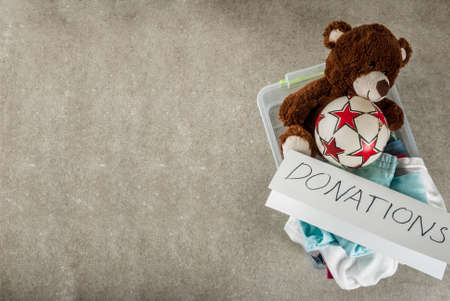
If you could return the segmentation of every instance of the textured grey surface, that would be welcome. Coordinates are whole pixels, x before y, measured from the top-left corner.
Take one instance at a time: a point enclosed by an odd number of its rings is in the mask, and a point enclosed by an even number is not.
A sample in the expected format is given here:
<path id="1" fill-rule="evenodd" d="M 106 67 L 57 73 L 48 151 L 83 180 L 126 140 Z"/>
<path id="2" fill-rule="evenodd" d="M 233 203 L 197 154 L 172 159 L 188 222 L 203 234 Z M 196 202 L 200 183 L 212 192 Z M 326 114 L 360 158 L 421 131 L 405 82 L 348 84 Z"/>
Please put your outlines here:
<path id="1" fill-rule="evenodd" d="M 441 282 L 407 267 L 400 267 L 396 275 L 373 287 L 347 292 L 342 290 L 321 271 L 313 270 L 309 261 L 297 246 L 290 242 L 282 229 L 287 217 L 263 206 L 268 193 L 267 186 L 275 167 L 256 105 L 256 95 L 260 88 L 283 77 L 284 73 L 322 62 L 328 53 L 322 44 L 322 31 L 330 21 L 341 18 L 354 25 L 375 22 L 385 23 L 397 36 L 407 38 L 414 50 L 413 58 L 398 79 L 401 96 L 420 150 L 440 191 L 450 207 L 449 115 L 449 1 L 354 1 L 338 2 L 300 1 L 265 3 L 261 2 L 133 1 L 10 1 L 0 2 L 0 159 L 0 300 L 381 300 L 448 300 L 450 295 L 450 271 Z"/>

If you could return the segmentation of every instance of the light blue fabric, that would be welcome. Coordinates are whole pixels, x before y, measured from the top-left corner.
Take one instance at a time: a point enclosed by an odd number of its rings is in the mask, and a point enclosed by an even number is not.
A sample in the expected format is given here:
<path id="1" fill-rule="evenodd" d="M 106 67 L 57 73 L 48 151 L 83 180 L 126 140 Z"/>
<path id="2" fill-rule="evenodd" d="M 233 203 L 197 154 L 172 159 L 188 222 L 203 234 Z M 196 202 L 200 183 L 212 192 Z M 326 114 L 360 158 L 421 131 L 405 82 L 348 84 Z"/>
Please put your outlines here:
<path id="1" fill-rule="evenodd" d="M 394 176 L 397 165 L 397 159 L 395 156 L 385 153 L 383 153 L 376 161 L 369 165 L 364 167 L 353 169 L 345 169 L 349 172 L 372 181 L 384 186 L 389 187 L 391 183 Z"/>
<path id="2" fill-rule="evenodd" d="M 334 235 L 338 244 L 339 245 L 344 249 L 348 257 L 349 256 L 354 257 L 358 257 L 366 255 L 373 253 L 373 250 L 367 248 L 367 247 L 360 245 L 341 237 L 337 235 Z"/>
<path id="3" fill-rule="evenodd" d="M 329 232 L 307 223 L 297 219 L 300 228 L 304 238 L 304 244 L 306 251 L 310 252 L 316 250 L 321 249 L 330 245 L 338 245 L 338 241 L 336 240 L 335 235 Z"/>
<path id="4" fill-rule="evenodd" d="M 390 188 L 420 201 L 424 203 L 428 203 L 426 196 L 426 188 L 423 182 L 419 173 L 411 173 L 393 178 Z"/>
<path id="5" fill-rule="evenodd" d="M 386 153 L 383 153 L 378 160 L 368 166 L 356 169 L 346 169 L 347 171 L 375 182 L 412 197 L 426 203 L 425 187 L 418 173 L 413 173 L 393 178 L 397 164 L 397 157 Z M 304 239 L 304 246 L 307 252 L 319 250 L 330 245 L 340 245 L 345 251 L 347 256 L 358 257 L 373 253 L 373 250 L 369 249 L 364 246 L 357 244 L 339 236 L 302 221 L 297 220 L 299 227 Z"/>

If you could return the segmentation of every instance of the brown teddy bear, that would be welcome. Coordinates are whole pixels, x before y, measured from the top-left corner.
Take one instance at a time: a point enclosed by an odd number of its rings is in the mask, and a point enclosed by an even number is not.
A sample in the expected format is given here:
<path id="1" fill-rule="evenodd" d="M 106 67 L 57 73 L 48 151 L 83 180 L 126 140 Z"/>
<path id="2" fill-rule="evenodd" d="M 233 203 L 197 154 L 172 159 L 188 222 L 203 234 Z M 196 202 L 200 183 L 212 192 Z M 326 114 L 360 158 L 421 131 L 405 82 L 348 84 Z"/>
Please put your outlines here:
<path id="1" fill-rule="evenodd" d="M 325 47 L 332 49 L 326 61 L 325 76 L 308 84 L 296 92 L 287 96 L 280 107 L 279 118 L 288 129 L 280 136 L 280 144 L 282 152 L 291 149 L 313 156 L 319 153 L 313 138 L 316 119 L 318 115 L 328 103 L 339 97 L 349 95 L 357 95 L 368 99 L 374 102 L 384 114 L 392 131 L 399 129 L 403 124 L 404 119 L 402 110 L 395 102 L 385 97 L 389 90 L 393 85 L 401 67 L 405 66 L 409 61 L 412 51 L 407 41 L 403 38 L 397 39 L 385 26 L 378 24 L 362 25 L 352 29 L 350 25 L 342 21 L 335 21 L 328 25 L 323 34 Z"/>

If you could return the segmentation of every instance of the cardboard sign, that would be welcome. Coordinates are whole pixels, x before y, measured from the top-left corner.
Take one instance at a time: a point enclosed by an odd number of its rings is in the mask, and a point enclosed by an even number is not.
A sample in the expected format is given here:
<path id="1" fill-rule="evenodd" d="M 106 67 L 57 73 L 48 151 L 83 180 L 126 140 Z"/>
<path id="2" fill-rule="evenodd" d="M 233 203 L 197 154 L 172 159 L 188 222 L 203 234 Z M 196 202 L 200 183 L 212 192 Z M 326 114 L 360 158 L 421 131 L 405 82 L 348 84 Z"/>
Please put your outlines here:
<path id="1" fill-rule="evenodd" d="M 267 202 L 266 206 L 290 215 L 328 231 L 382 253 L 410 266 L 437 278 L 442 279 L 446 266 L 450 261 L 450 214 L 443 210 L 435 208 L 402 194 L 318 160 L 294 151 L 289 151 L 268 187 L 272 190 Z"/>

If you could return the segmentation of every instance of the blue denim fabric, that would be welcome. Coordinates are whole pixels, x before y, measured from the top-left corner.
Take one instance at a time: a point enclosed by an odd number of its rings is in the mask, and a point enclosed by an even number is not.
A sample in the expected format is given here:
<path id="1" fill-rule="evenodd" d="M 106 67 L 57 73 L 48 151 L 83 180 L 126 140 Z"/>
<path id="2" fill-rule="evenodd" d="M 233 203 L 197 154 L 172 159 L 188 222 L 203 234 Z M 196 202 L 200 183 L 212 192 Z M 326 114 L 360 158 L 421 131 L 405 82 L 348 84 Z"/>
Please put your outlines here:
<path id="1" fill-rule="evenodd" d="M 391 138 L 386 146 L 384 150 L 384 152 L 395 156 L 402 155 L 409 157 L 409 154 L 406 148 L 401 139 L 396 139 L 391 137 Z"/>

